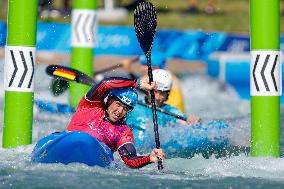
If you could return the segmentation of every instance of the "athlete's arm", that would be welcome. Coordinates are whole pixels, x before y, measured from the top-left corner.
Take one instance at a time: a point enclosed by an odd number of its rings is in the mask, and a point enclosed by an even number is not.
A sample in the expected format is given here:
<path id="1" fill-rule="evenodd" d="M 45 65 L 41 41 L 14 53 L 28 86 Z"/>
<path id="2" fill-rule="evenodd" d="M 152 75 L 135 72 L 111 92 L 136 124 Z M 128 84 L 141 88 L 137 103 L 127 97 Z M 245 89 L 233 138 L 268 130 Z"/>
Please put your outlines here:
<path id="1" fill-rule="evenodd" d="M 95 85 L 90 89 L 86 95 L 87 100 L 94 101 L 101 101 L 105 98 L 109 91 L 115 89 L 119 88 L 134 87 L 139 87 L 144 90 L 150 90 L 155 89 L 157 88 L 157 84 L 154 82 L 153 81 L 150 85 L 147 79 L 148 78 L 141 79 L 137 81 L 120 77 L 111 77 L 113 78 L 109 78 L 102 80 L 101 84 Z"/>
<path id="2" fill-rule="evenodd" d="M 135 80 L 127 79 L 119 77 L 114 77 L 110 78 L 107 78 L 103 80 L 98 84 L 93 86 L 88 92 L 86 95 L 86 98 L 91 101 L 100 101 L 104 99 L 110 90 L 127 87 L 136 87 L 136 82 Z"/>
<path id="3" fill-rule="evenodd" d="M 131 143 L 126 143 L 118 149 L 118 151 L 122 159 L 127 166 L 131 168 L 140 168 L 151 163 L 150 158 L 150 156 L 137 156 L 136 150 L 133 144 Z"/>

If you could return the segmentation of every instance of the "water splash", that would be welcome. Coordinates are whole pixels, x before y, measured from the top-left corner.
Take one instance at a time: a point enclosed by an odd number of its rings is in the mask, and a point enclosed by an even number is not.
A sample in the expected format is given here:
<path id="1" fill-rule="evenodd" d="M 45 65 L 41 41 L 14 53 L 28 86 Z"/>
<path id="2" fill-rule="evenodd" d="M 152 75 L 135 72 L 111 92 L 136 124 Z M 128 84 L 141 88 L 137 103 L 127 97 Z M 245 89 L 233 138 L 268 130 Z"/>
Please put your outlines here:
<path id="1" fill-rule="evenodd" d="M 26 146 L 13 149 L 6 149 L 0 148 L 0 188 L 94 188 L 95 185 L 98 188 L 142 188 L 185 188 L 283 188 L 284 168 L 284 158 L 252 158 L 243 153 L 238 153 L 237 156 L 231 156 L 219 157 L 211 156 L 206 159 L 201 155 L 196 155 L 190 159 L 177 157 L 167 158 L 164 162 L 165 169 L 161 172 L 157 171 L 157 165 L 153 164 L 138 170 L 133 170 L 125 167 L 118 154 L 115 157 L 115 166 L 108 169 L 104 169 L 97 167 L 91 167 L 81 164 L 71 164 L 67 166 L 59 164 L 35 164 L 30 162 L 30 154 L 37 140 L 54 131 L 64 130 L 70 119 L 70 116 L 52 115 L 42 112 L 36 111 L 34 115 L 33 138 L 33 144 Z M 225 93 L 218 94 L 219 88 L 219 83 L 203 75 L 191 75 L 182 80 L 185 92 L 187 113 L 196 113 L 206 120 L 225 120 L 230 125 L 230 129 L 219 135 L 228 137 L 231 143 L 235 145 L 245 145 L 249 144 L 250 123 L 248 102 L 242 101 L 230 87 Z M 53 99 L 48 89 L 49 80 L 43 75 L 44 66 L 41 65 L 36 68 L 36 73 L 35 96 L 51 100 Z M 176 133 L 171 133 L 167 128 L 160 129 L 162 141 L 166 141 L 178 135 L 187 135 L 187 129 L 181 126 L 176 131 Z M 0 129 L 1 133 L 0 138 L 2 137 L 3 119 L 3 104 L 0 102 Z M 3 92 L 3 81 L 0 79 L 0 88 Z M 62 96 L 61 102 L 67 101 L 67 96 Z M 3 103 L 4 94 L 0 92 L 0 98 Z M 196 136 L 205 134 L 196 132 L 191 134 Z M 208 133 L 208 136 L 213 136 L 217 133 Z M 143 153 L 144 154 L 149 154 L 149 148 Z M 180 144 L 186 144 L 181 139 Z M 283 112 L 283 106 L 280 111 Z"/>

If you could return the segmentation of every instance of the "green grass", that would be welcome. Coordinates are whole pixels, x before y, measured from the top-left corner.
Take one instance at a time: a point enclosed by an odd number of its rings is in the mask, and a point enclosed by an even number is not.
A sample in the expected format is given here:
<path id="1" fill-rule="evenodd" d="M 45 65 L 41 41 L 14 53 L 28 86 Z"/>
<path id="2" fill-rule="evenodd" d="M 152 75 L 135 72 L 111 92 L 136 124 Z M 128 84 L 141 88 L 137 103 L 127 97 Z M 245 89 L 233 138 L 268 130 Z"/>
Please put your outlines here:
<path id="1" fill-rule="evenodd" d="M 185 13 L 185 11 L 188 7 L 188 0 L 152 0 L 151 2 L 156 6 L 158 14 L 158 27 L 161 28 L 178 29 L 182 30 L 189 29 L 197 29 L 209 31 L 224 31 L 232 33 L 249 33 L 249 0 L 216 0 L 216 4 L 215 4 L 217 11 L 215 14 L 211 15 L 204 14 L 202 10 L 204 9 L 207 0 L 200 0 L 200 13 L 194 15 Z M 114 24 L 133 25 L 133 13 L 131 13 L 128 18 L 129 19 L 114 23 L 110 23 L 102 22 L 106 25 L 110 24 Z M 236 25 L 236 19 L 238 22 Z"/>
<path id="2" fill-rule="evenodd" d="M 158 27 L 162 28 L 184 30 L 192 30 L 219 31 L 223 31 L 231 33 L 249 34 L 249 0 L 216 0 L 215 6 L 217 10 L 216 14 L 210 15 L 206 15 L 205 13 L 201 12 L 198 14 L 193 15 L 184 13 L 188 6 L 188 0 L 150 0 L 157 7 L 158 17 Z M 119 21 L 115 22 L 108 22 L 100 21 L 100 25 L 133 25 L 133 11 L 129 12 L 129 17 L 124 20 Z M 0 16 L 2 20 L 6 20 L 6 1 L 8 0 L 3 0 L 4 8 L 2 5 Z M 54 20 L 50 19 L 45 21 L 71 22 L 68 16 L 67 18 L 61 18 Z M 200 4 L 199 7 L 202 12 L 206 4 L 207 0 L 200 0 Z M 129 0 L 120 0 L 120 4 L 124 5 L 128 4 Z M 54 0 L 57 7 L 60 7 L 62 1 L 58 0 Z M 98 7 L 101 7 L 103 0 L 97 0 L 98 4 Z M 281 25 L 281 33 L 284 33 L 284 27 Z"/>

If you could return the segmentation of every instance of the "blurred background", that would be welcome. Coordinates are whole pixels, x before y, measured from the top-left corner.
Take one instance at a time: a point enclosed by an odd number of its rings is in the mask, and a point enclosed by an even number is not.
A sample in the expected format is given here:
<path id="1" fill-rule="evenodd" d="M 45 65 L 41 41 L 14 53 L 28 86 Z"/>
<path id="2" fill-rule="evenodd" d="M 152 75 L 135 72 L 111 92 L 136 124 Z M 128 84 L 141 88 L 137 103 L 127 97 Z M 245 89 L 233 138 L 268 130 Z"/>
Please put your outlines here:
<path id="1" fill-rule="evenodd" d="M 208 0 L 197 0 L 196 3 L 191 0 L 177 0 L 173 1 L 169 0 L 152 0 L 151 2 L 155 5 L 158 10 L 159 15 L 158 18 L 158 24 L 159 28 L 170 29 L 170 28 L 183 30 L 190 29 L 196 29 L 210 31 L 221 31 L 246 34 L 249 32 L 249 20 L 247 19 L 249 15 L 249 0 L 213 0 L 211 4 L 213 9 L 212 12 L 208 11 L 208 12 L 205 11 L 208 6 Z M 70 22 L 70 0 L 39 0 L 39 4 L 43 6 L 39 8 L 40 13 L 39 20 L 44 21 Z M 116 8 L 125 8 L 129 11 L 127 17 L 118 21 L 107 21 L 101 20 L 99 24 L 106 25 L 133 25 L 133 11 L 135 6 L 132 5 L 136 0 L 113 0 L 113 6 Z M 7 0 L 1 0 L 1 10 L 0 12 L 1 20 L 5 20 L 7 11 Z M 105 4 L 105 0 L 97 0 L 98 8 L 103 8 Z M 54 12 L 49 15 L 43 10 L 57 10 L 58 14 Z M 191 7 L 196 5 L 196 10 Z"/>
<path id="2" fill-rule="evenodd" d="M 155 5 L 158 10 L 159 16 L 159 20 L 158 24 L 160 28 L 171 28 L 183 30 L 188 29 L 198 29 L 210 31 L 223 31 L 232 33 L 247 34 L 249 31 L 249 20 L 247 19 L 249 16 L 249 0 L 177 0 L 173 1 L 169 0 L 152 0 L 151 2 Z M 42 21 L 70 22 L 70 5 L 71 0 L 39 0 L 39 13 L 40 11 L 39 20 Z M 125 8 L 129 11 L 126 17 L 118 21 L 107 21 L 101 20 L 101 25 L 133 25 L 133 13 L 135 0 L 111 0 L 114 8 Z M 7 0 L 0 0 L 0 19 L 5 21 L 7 12 Z M 97 8 L 103 8 L 108 0 L 97 0 Z M 284 33 L 284 29 L 282 25 L 281 29 L 281 33 Z M 283 5 L 281 15 L 283 16 Z M 46 10 L 50 11 L 49 15 Z M 281 1 L 282 5 L 283 1 Z"/>
<path id="3" fill-rule="evenodd" d="M 275 184 L 276 188 L 283 188 L 284 163 L 282 158 L 254 159 L 248 156 L 250 144 L 250 47 L 249 24 L 249 0 L 150 0 L 157 7 L 158 19 L 158 26 L 151 55 L 161 54 L 166 63 L 166 67 L 176 75 L 180 82 L 186 114 L 196 114 L 204 120 L 225 120 L 229 127 L 222 132 L 215 130 L 209 133 L 209 139 L 215 139 L 219 135 L 225 136 L 227 148 L 222 148 L 217 152 L 217 156 L 205 160 L 203 156 L 196 155 L 193 159 L 186 159 L 192 157 L 188 153 L 180 154 L 174 153 L 168 161 L 167 169 L 164 173 L 153 175 L 153 166 L 143 170 L 145 174 L 141 176 L 141 172 L 135 172 L 119 168 L 122 173 L 118 178 L 117 171 L 96 169 L 91 169 L 78 165 L 72 167 L 54 166 L 37 166 L 30 163 L 30 154 L 33 146 L 42 137 L 56 131 L 64 130 L 71 119 L 70 114 L 53 114 L 34 108 L 33 144 L 14 151 L 9 151 L 0 147 L 2 162 L 0 167 L 4 169 L 1 181 L 5 187 L 21 186 L 23 178 L 27 187 L 35 185 L 30 176 L 38 183 L 44 183 L 45 187 L 52 188 L 56 186 L 49 180 L 53 180 L 60 185 L 69 184 L 71 188 L 93 187 L 90 183 L 96 184 L 101 188 L 111 188 L 108 184 L 112 182 L 114 187 L 123 184 L 124 188 L 132 188 L 134 179 L 138 187 L 153 188 L 162 188 L 169 185 L 173 188 L 197 187 L 196 188 L 260 188 L 272 188 L 270 184 Z M 60 103 L 68 103 L 68 97 L 66 93 L 56 97 L 50 93 L 51 77 L 47 77 L 45 70 L 46 64 L 55 64 L 70 65 L 71 7 L 71 0 L 38 0 L 38 13 L 36 53 L 37 66 L 35 72 L 35 100 L 45 100 Z M 143 55 L 133 27 L 133 11 L 138 1 L 134 0 L 97 0 L 97 7 L 98 23 L 95 36 L 94 61 L 94 68 L 95 72 L 118 63 L 126 58 Z M 7 33 L 7 0 L 0 0 L 0 76 L 3 76 L 4 55 Z M 190 136 L 184 128 L 180 127 L 174 131 L 161 130 L 162 142 L 172 139 L 176 139 L 183 142 L 181 133 Z M 280 24 L 281 35 L 280 40 L 280 49 L 284 52 L 284 26 Z M 4 103 L 0 103 L 0 131 L 2 131 Z M 126 73 L 123 69 L 119 68 L 106 74 Z M 283 134 L 281 134 L 281 158 L 284 151 Z M 281 0 L 281 20 L 284 15 L 284 2 Z M 138 64 L 132 64 L 134 72 L 139 73 Z M 93 179 L 95 174 L 103 176 L 98 181 Z M 3 79 L 0 79 L 0 89 L 3 89 Z M 4 93 L 0 91 L 0 97 L 4 100 Z M 62 176 L 69 177 L 66 183 Z M 71 178 L 85 178 L 79 181 Z M 169 178 L 175 179 L 179 182 L 172 182 Z M 219 160 L 218 155 L 222 157 L 227 157 Z M 283 120 L 280 128 L 284 127 Z M 281 105 L 281 114 L 284 110 Z M 154 184 L 149 183 L 149 178 Z M 114 177 L 114 180 L 106 180 Z M 281 96 L 282 105 L 284 100 Z M 83 185 L 82 180 L 86 180 Z M 239 157 L 230 157 L 234 155 Z"/>
<path id="4" fill-rule="evenodd" d="M 245 99 L 249 99 L 249 54 L 250 47 L 249 34 L 249 0 L 152 0 L 151 2 L 156 6 L 158 14 L 158 30 L 155 39 L 153 49 L 153 54 L 162 52 L 166 59 L 168 68 L 176 74 L 181 75 L 201 70 L 207 72 L 208 75 L 217 79 L 221 82 L 231 85 L 236 89 L 241 97 Z M 96 35 L 96 45 L 94 50 L 95 56 L 94 70 L 100 69 L 106 61 L 110 64 L 117 62 L 126 57 L 141 55 L 143 54 L 137 41 L 133 28 L 133 11 L 138 1 L 136 0 L 97 0 L 98 25 Z M 38 15 L 37 37 L 38 63 L 69 64 L 70 42 L 70 30 L 71 0 L 39 0 Z M 0 0 L 0 42 L 1 47 L 5 46 L 6 34 L 6 28 L 7 0 Z M 284 38 L 281 36 L 280 44 L 283 52 Z M 281 16 L 284 15 L 283 1 L 281 1 Z M 3 48 L 0 48 L 0 57 L 3 57 Z M 281 26 L 281 33 L 284 32 L 283 24 Z M 45 28 L 53 28 L 48 30 Z"/>

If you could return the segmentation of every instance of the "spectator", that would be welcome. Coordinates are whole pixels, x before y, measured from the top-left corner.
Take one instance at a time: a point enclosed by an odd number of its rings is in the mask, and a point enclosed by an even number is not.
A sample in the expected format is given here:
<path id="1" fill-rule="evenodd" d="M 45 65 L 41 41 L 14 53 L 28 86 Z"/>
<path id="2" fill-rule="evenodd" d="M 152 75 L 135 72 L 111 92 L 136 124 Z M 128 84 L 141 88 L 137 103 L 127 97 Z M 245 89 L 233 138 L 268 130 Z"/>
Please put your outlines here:
<path id="1" fill-rule="evenodd" d="M 123 7 L 130 11 L 135 9 L 137 5 L 141 0 L 131 0 L 133 1 L 128 4 Z"/>
<path id="2" fill-rule="evenodd" d="M 58 18 L 60 15 L 59 11 L 55 10 L 53 6 L 53 0 L 39 0 L 38 3 L 39 7 L 38 8 L 39 16 L 44 19 L 51 18 L 49 17 L 54 18 Z"/>
<path id="3" fill-rule="evenodd" d="M 39 9 L 38 7 L 40 17 L 43 18 L 57 18 L 61 16 L 70 16 L 71 12 L 70 0 L 63 0 L 62 3 L 62 8 L 60 8 L 60 10 L 55 8 L 54 5 L 54 0 L 39 0 L 38 5 L 39 3 Z"/>
<path id="4" fill-rule="evenodd" d="M 60 10 L 61 16 L 70 16 L 71 12 L 71 0 L 63 0 L 63 8 Z"/>
<path id="5" fill-rule="evenodd" d="M 40 0 L 38 1 L 39 7 L 39 12 L 40 14 L 47 10 L 48 11 L 50 11 L 52 8 L 52 0 Z"/>
<path id="6" fill-rule="evenodd" d="M 194 14 L 199 13 L 198 4 L 198 0 L 188 0 L 190 4 L 188 9 L 186 11 L 187 13 Z M 208 0 L 206 5 L 204 9 L 204 12 L 207 14 L 213 14 L 215 13 L 215 9 L 214 4 L 215 0 Z"/>

